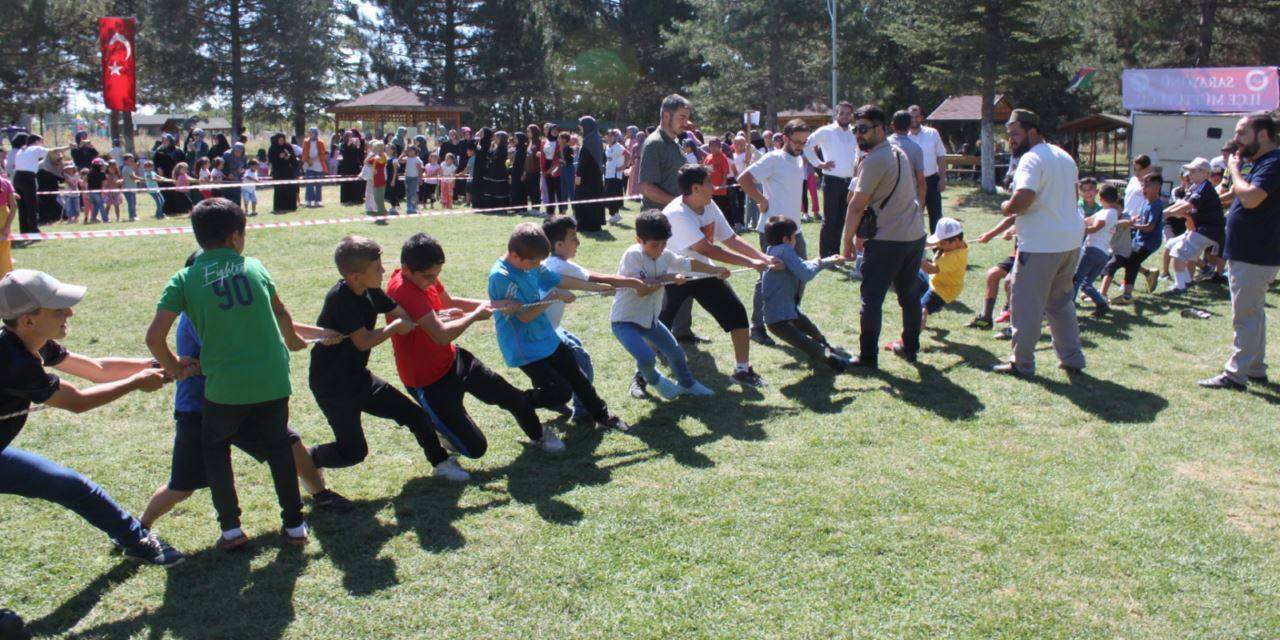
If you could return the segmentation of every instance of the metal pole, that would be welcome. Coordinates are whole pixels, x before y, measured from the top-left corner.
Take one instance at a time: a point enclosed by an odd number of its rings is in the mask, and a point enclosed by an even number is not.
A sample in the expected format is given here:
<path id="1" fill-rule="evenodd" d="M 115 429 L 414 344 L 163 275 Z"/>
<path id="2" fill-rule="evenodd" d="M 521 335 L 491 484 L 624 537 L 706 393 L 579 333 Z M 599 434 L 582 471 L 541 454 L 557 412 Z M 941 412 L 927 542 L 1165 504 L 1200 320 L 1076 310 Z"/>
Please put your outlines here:
<path id="1" fill-rule="evenodd" d="M 831 100 L 830 105 L 834 113 L 835 108 L 838 103 L 837 96 L 837 0 L 827 0 L 828 10 L 830 18 L 831 30 Z"/>

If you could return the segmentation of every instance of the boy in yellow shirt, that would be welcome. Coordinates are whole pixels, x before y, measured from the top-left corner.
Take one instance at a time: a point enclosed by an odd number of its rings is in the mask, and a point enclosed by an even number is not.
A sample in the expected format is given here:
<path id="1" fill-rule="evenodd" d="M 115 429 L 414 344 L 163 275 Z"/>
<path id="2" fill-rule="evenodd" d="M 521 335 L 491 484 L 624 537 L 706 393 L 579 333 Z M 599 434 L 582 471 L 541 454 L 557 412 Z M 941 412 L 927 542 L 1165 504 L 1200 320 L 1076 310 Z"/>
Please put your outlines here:
<path id="1" fill-rule="evenodd" d="M 935 248 L 934 260 L 922 260 L 920 279 L 927 290 L 921 298 L 922 312 L 922 329 L 929 315 L 936 313 L 958 298 L 963 289 L 968 257 L 968 247 L 964 240 L 962 224 L 953 218 L 945 217 L 939 220 L 934 233 L 927 238 L 927 243 Z"/>

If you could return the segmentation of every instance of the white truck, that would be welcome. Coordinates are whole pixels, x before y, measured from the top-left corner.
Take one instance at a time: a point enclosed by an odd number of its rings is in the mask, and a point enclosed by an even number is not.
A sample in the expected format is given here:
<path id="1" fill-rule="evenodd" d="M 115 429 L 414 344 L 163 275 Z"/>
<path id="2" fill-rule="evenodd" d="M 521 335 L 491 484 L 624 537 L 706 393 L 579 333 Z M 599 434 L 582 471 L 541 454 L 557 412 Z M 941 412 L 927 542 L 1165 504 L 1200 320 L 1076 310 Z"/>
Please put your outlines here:
<path id="1" fill-rule="evenodd" d="M 1222 147 L 1233 139 L 1235 126 L 1242 114 L 1218 113 L 1157 113 L 1135 112 L 1131 114 L 1130 159 L 1145 154 L 1151 158 L 1153 163 L 1161 168 L 1165 182 L 1175 184 L 1182 166 L 1198 156 L 1210 159 L 1220 156 Z"/>

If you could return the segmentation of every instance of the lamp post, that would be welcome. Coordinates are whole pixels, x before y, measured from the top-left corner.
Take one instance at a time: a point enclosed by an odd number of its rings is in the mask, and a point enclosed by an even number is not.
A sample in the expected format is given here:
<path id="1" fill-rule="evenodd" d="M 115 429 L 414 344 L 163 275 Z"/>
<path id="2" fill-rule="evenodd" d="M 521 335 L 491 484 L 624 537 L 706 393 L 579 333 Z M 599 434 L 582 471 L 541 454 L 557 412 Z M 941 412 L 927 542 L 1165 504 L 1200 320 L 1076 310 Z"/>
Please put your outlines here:
<path id="1" fill-rule="evenodd" d="M 837 42 L 836 38 L 837 30 L 837 4 L 838 0 L 827 0 L 827 9 L 830 17 L 831 35 L 831 100 L 830 105 L 834 112 L 837 102 L 837 73 L 836 69 L 837 61 Z"/>

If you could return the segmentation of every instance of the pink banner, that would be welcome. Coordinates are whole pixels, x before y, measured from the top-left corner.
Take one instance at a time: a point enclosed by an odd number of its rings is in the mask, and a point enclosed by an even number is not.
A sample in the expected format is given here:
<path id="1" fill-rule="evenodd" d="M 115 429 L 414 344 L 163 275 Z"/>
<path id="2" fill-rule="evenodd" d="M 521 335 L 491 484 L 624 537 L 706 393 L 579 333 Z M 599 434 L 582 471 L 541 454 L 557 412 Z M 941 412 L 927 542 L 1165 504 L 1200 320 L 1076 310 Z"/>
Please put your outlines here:
<path id="1" fill-rule="evenodd" d="M 1150 69 L 1132 69 L 1123 71 L 1122 90 L 1124 107 L 1129 110 L 1148 111 L 1210 112 L 1229 113 L 1280 109 L 1280 84 L 1276 67 L 1232 67 L 1226 68 Z"/>

